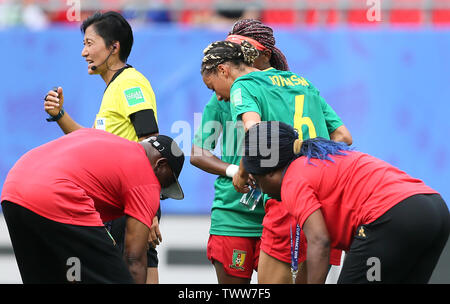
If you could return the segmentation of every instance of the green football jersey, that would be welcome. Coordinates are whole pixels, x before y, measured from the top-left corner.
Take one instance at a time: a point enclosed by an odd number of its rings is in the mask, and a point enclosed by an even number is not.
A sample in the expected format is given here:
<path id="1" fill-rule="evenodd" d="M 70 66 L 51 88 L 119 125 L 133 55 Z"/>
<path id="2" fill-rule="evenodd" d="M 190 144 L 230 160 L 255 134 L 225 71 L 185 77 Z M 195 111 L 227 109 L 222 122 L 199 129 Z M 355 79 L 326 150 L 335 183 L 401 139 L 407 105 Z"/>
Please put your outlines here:
<path id="1" fill-rule="evenodd" d="M 232 117 L 235 122 L 240 120 L 242 114 L 248 112 L 255 112 L 259 114 L 262 121 L 280 121 L 293 126 L 294 128 L 298 130 L 300 139 L 305 139 L 317 137 L 321 137 L 329 139 L 329 134 L 343 124 L 341 120 L 335 112 L 325 101 L 320 95 L 318 90 L 304 78 L 292 72 L 286 71 L 282 71 L 272 68 L 262 71 L 256 71 L 240 77 L 235 80 L 231 88 L 230 95 Z"/>
<path id="2" fill-rule="evenodd" d="M 232 183 L 232 179 L 224 176 L 219 176 L 214 183 L 215 193 L 211 211 L 211 219 L 210 234 L 218 235 L 248 237 L 260 237 L 262 233 L 262 222 L 264 215 L 264 208 L 262 203 L 258 204 L 256 208 L 252 211 L 249 210 L 239 202 L 243 194 L 236 191 Z M 215 149 L 218 144 L 221 148 L 221 160 L 227 163 L 239 165 L 242 153 L 242 148 L 244 136 L 244 131 L 242 127 L 236 127 L 236 123 L 232 119 L 230 107 L 230 103 L 218 100 L 214 93 L 210 100 L 204 109 L 202 116 L 201 124 L 194 137 L 193 144 L 203 149 L 211 151 Z"/>

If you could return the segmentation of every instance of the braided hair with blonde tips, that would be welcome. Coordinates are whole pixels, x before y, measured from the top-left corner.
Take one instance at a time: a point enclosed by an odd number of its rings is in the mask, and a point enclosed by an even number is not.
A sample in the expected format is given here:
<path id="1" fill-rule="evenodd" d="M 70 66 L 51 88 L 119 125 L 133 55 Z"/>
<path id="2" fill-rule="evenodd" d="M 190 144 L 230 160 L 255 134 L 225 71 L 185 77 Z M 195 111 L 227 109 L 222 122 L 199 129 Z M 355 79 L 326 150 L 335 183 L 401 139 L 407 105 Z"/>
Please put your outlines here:
<path id="1" fill-rule="evenodd" d="M 247 41 L 243 41 L 239 46 L 239 44 L 227 41 L 217 41 L 212 43 L 205 48 L 203 52 L 204 56 L 202 60 L 201 70 L 201 74 L 207 74 L 216 72 L 217 65 L 229 62 L 237 66 L 243 64 L 251 66 L 255 60 L 259 55 L 259 53 L 257 49 Z"/>

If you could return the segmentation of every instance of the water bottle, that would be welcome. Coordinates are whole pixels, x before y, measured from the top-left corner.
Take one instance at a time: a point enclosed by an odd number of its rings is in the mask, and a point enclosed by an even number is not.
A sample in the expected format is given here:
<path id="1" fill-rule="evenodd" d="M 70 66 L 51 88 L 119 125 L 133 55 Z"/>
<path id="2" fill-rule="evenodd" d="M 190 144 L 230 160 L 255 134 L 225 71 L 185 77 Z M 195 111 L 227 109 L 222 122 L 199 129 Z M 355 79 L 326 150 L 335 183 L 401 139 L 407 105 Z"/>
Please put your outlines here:
<path id="1" fill-rule="evenodd" d="M 240 203 L 247 207 L 250 211 L 253 211 L 256 207 L 262 196 L 262 191 L 258 188 L 254 188 L 252 187 L 250 191 L 242 196 L 240 200 Z"/>

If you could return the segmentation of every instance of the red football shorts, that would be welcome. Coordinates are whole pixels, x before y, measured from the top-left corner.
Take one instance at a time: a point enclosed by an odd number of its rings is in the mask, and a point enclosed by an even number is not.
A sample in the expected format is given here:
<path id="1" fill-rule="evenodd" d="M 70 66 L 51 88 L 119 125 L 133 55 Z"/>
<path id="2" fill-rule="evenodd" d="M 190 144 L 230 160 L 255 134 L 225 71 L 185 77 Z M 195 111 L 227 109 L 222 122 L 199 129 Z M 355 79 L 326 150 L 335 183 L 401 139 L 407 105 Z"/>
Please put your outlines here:
<path id="1" fill-rule="evenodd" d="M 217 261 L 222 264 L 226 273 L 232 276 L 246 278 L 252 278 L 253 270 L 257 270 L 258 264 L 260 245 L 260 238 L 256 237 L 238 237 L 232 236 L 210 235 L 207 246 L 207 258 L 212 262 Z"/>
<path id="2" fill-rule="evenodd" d="M 281 204 L 280 202 L 274 199 L 270 199 L 266 202 L 265 209 L 265 215 L 263 221 L 263 230 L 260 248 L 267 254 L 279 260 L 291 264 L 291 226 L 292 228 L 292 235 L 295 239 L 296 225 L 296 221 Z M 300 236 L 300 241 L 298 263 L 300 263 L 306 260 L 306 251 L 307 247 L 306 238 L 302 229 Z M 342 250 L 331 249 L 330 254 L 330 264 L 335 265 L 340 265 L 341 254 Z"/>

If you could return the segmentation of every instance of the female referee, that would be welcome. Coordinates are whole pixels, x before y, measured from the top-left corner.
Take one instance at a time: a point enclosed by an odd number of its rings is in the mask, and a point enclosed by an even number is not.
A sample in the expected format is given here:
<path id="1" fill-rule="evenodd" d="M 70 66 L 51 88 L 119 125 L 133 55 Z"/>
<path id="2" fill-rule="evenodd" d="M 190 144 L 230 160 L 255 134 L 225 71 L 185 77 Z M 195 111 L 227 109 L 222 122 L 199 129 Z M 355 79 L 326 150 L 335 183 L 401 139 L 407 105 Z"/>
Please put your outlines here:
<path id="1" fill-rule="evenodd" d="M 143 75 L 130 65 L 126 64 L 132 48 L 133 42 L 132 28 L 123 16 L 116 12 L 107 12 L 105 13 L 96 13 L 86 19 L 81 26 L 81 30 L 84 34 L 84 47 L 81 54 L 88 64 L 88 71 L 90 75 L 99 74 L 105 82 L 106 86 L 100 108 L 95 119 L 94 128 L 103 130 L 133 141 L 139 141 L 159 133 L 157 122 L 157 116 L 155 96 L 149 81 Z M 65 134 L 72 132 L 82 127 L 71 118 L 63 109 L 64 97 L 62 88 L 58 87 L 56 92 L 52 90 L 47 93 L 44 103 L 44 109 L 50 116 L 47 121 L 56 121 Z M 149 240 L 151 246 L 148 252 L 148 283 L 158 283 L 158 272 L 157 268 L 158 262 L 157 253 L 154 248 L 162 239 L 159 229 L 159 220 L 161 212 L 159 208 L 157 215 L 154 219 Z M 107 224 L 120 247 L 123 247 L 123 241 L 125 225 L 125 218 L 121 218 Z"/>
<path id="2" fill-rule="evenodd" d="M 231 110 L 232 118 L 236 123 L 239 117 L 245 125 L 252 119 L 256 121 L 272 119 L 283 120 L 292 124 L 298 124 L 300 129 L 306 119 L 302 114 L 316 113 L 317 117 L 313 117 L 315 124 L 304 130 L 304 137 L 320 135 L 329 138 L 330 132 L 333 139 L 351 142 L 350 134 L 335 113 L 318 94 L 317 90 L 303 79 L 293 73 L 270 68 L 264 71 L 260 71 L 251 66 L 260 53 L 248 41 L 235 39 L 236 44 L 228 41 L 215 42 L 205 49 L 202 65 L 202 76 L 207 87 L 215 91 L 218 99 L 226 101 L 230 100 L 230 88 L 233 92 L 236 83 L 245 78 L 248 83 L 252 83 L 252 94 L 240 99 L 239 104 L 233 101 L 231 96 Z M 287 213 L 283 208 L 279 208 L 276 200 L 268 200 L 265 206 L 265 212 L 258 269 L 258 283 L 291 283 L 290 266 L 291 261 L 290 240 L 290 226 L 291 222 Z M 274 79 L 280 75 L 293 80 L 288 80 L 293 86 L 275 85 Z M 303 96 L 306 100 L 305 105 L 305 111 L 297 109 L 301 105 L 296 103 L 296 96 Z M 249 177 L 240 172 L 234 173 L 234 180 L 238 175 L 245 185 Z M 260 101 L 264 104 L 251 108 L 250 104 Z M 236 115 L 236 106 L 242 107 L 243 111 Z M 244 95 L 244 89 L 239 88 L 238 92 Z M 257 116 L 248 116 L 256 113 Z M 317 132 L 315 125 L 318 124 Z M 246 190 L 236 188 L 240 191 Z"/>
<path id="3" fill-rule="evenodd" d="M 351 150 L 347 145 L 320 138 L 300 140 L 295 129 L 286 124 L 272 121 L 258 124 L 250 128 L 245 137 L 245 154 L 243 158 L 243 166 L 252 175 L 263 192 L 279 199 L 304 230 L 308 242 L 307 257 L 307 283 L 324 283 L 327 271 L 329 248 L 338 248 L 346 251 L 346 256 L 338 283 L 427 283 L 431 276 L 446 243 L 450 230 L 450 217 L 448 207 L 439 194 L 421 181 L 410 176 L 392 165 L 367 154 Z M 276 161 L 270 166 L 262 166 L 263 161 L 271 158 L 267 154 L 276 155 Z M 376 264 L 379 266 L 379 270 L 371 268 Z M 265 153 L 269 146 L 270 153 Z"/>

